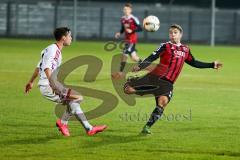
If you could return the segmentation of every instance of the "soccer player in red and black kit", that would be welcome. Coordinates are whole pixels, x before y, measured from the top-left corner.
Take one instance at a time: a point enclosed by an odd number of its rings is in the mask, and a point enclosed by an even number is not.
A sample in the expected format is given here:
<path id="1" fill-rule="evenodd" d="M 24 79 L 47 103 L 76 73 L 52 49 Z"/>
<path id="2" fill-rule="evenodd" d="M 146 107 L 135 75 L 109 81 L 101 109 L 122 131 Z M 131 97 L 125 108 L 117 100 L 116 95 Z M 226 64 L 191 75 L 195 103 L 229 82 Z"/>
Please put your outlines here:
<path id="1" fill-rule="evenodd" d="M 119 33 L 118 31 L 115 35 L 115 38 L 119 38 L 121 34 L 125 33 L 125 46 L 123 50 L 123 55 L 122 53 L 120 68 L 118 73 L 116 74 L 112 74 L 113 78 L 122 78 L 123 76 L 123 71 L 125 67 L 128 56 L 129 55 L 130 55 L 132 60 L 135 62 L 141 63 L 142 61 L 141 60 L 136 53 L 136 49 L 137 37 L 137 33 L 135 32 L 139 32 L 143 30 L 142 29 L 139 21 L 138 18 L 133 15 L 132 14 L 132 5 L 129 3 L 128 3 L 124 5 L 123 10 L 124 15 L 121 19 L 121 28 Z"/>
<path id="2" fill-rule="evenodd" d="M 188 46 L 181 44 L 181 40 L 183 33 L 182 27 L 176 24 L 170 25 L 169 34 L 170 41 L 162 44 L 159 48 L 155 51 L 141 63 L 133 68 L 133 72 L 140 71 L 148 66 L 154 61 L 160 57 L 160 63 L 150 72 L 144 76 L 140 78 L 136 78 L 128 80 L 124 87 L 124 92 L 127 94 L 135 94 L 139 95 L 152 94 L 155 96 L 156 103 L 156 107 L 153 111 L 147 123 L 143 128 L 142 133 L 146 134 L 150 134 L 150 127 L 160 118 L 163 113 L 165 108 L 169 102 L 172 96 L 173 89 L 173 85 L 180 73 L 182 69 L 185 62 L 191 66 L 197 68 L 209 68 L 218 69 L 223 66 L 220 62 L 216 61 L 209 63 L 199 61 L 195 59 L 191 53 L 190 49 Z"/>

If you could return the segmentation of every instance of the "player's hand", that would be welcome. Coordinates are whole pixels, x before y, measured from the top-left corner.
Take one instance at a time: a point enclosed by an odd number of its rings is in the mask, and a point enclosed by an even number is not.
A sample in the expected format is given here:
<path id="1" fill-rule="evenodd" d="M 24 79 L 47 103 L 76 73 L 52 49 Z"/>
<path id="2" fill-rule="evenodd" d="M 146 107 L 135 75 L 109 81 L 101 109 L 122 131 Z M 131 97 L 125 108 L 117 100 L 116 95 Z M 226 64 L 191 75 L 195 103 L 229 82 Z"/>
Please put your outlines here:
<path id="1" fill-rule="evenodd" d="M 223 65 L 222 63 L 218 61 L 214 61 L 214 69 L 219 69 L 224 66 Z"/>
<path id="2" fill-rule="evenodd" d="M 137 65 L 133 67 L 132 72 L 136 72 L 140 71 L 140 67 Z"/>
<path id="3" fill-rule="evenodd" d="M 126 31 L 128 33 L 132 33 L 133 31 L 131 29 L 127 28 Z"/>
<path id="4" fill-rule="evenodd" d="M 25 92 L 26 94 L 29 93 L 29 92 L 32 88 L 33 87 L 33 83 L 32 82 L 28 82 L 25 87 Z"/>
<path id="5" fill-rule="evenodd" d="M 115 38 L 118 39 L 120 36 L 121 35 L 120 32 L 118 32 L 115 34 Z"/>

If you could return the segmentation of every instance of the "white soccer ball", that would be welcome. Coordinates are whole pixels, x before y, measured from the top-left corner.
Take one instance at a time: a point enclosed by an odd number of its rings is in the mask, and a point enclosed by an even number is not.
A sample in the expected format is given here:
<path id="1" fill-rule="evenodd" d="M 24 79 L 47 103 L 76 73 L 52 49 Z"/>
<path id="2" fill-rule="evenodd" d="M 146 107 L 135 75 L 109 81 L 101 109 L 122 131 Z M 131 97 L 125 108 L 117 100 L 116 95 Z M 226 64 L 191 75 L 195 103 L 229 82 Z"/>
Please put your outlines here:
<path id="1" fill-rule="evenodd" d="M 160 25 L 160 19 L 159 21 L 158 17 L 151 15 L 149 16 L 147 16 L 143 21 L 143 27 L 146 31 L 153 32 L 157 31 L 159 29 Z"/>

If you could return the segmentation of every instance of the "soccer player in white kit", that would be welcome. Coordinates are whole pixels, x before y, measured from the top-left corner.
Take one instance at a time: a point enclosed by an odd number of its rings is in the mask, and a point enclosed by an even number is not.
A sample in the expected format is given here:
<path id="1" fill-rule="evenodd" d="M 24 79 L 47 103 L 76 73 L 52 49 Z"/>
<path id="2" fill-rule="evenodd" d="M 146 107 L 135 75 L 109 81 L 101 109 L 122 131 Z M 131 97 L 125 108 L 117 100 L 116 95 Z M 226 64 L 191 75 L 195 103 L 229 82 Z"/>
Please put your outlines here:
<path id="1" fill-rule="evenodd" d="M 80 104 L 83 98 L 80 94 L 70 88 L 66 88 L 58 82 L 56 82 L 54 78 L 53 73 L 57 73 L 57 69 L 61 64 L 62 59 L 62 55 L 61 51 L 63 47 L 71 45 L 72 40 L 70 28 L 64 27 L 54 29 L 54 36 L 56 40 L 56 43 L 50 45 L 41 52 L 41 58 L 32 76 L 28 82 L 25 87 L 25 93 L 28 93 L 32 89 L 34 80 L 40 75 L 40 78 L 38 84 L 41 94 L 46 98 L 54 102 L 59 103 L 65 104 L 68 106 L 66 110 L 63 114 L 61 118 L 56 121 L 56 125 L 61 133 L 65 136 L 70 136 L 68 128 L 68 122 L 73 114 L 76 118 L 82 124 L 86 131 L 90 136 L 102 131 L 108 127 L 105 125 L 97 126 L 93 126 L 89 123 L 84 114 L 80 106 Z"/>

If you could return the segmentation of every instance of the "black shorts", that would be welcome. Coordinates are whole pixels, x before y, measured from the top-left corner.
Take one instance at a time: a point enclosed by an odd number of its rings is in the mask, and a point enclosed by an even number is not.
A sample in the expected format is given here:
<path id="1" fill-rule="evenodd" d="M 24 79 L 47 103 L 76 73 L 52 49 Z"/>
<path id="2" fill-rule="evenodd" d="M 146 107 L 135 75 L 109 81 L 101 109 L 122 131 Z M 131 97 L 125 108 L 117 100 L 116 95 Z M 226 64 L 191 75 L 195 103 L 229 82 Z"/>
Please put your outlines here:
<path id="1" fill-rule="evenodd" d="M 135 49 L 136 44 L 134 43 L 125 43 L 125 45 L 123 49 L 123 54 L 131 55 L 135 50 L 136 52 L 136 47 Z"/>
<path id="2" fill-rule="evenodd" d="M 148 74 L 142 77 L 137 77 L 129 78 L 124 87 L 130 86 L 134 88 L 136 90 L 136 94 L 139 95 L 153 94 L 155 96 L 156 100 L 161 96 L 167 96 L 169 100 L 170 101 L 172 97 L 173 89 L 173 83 L 172 83 L 157 76 L 152 74 Z"/>

